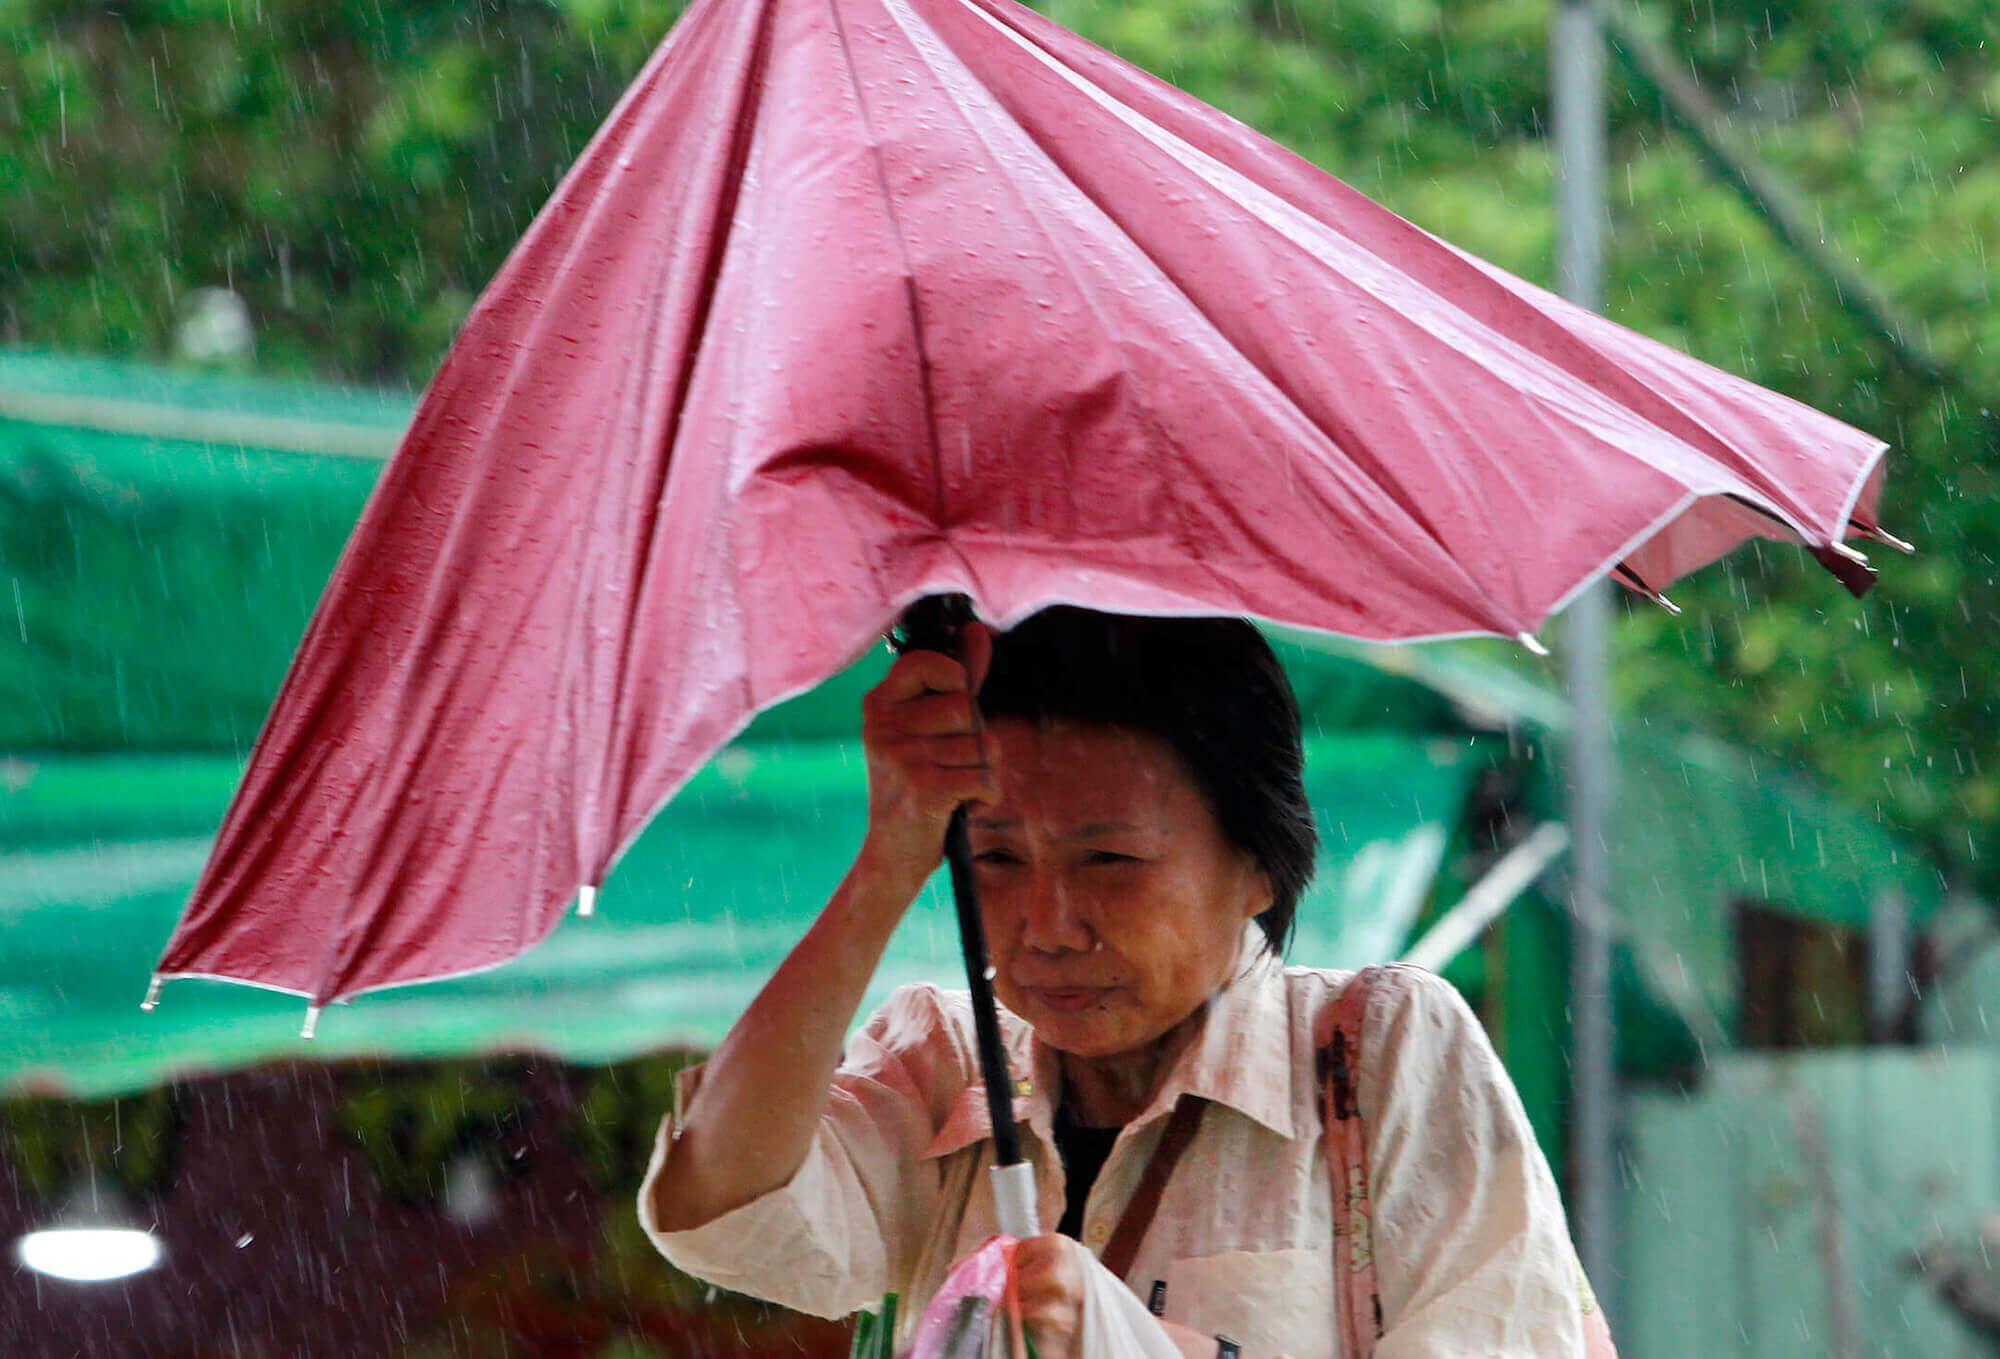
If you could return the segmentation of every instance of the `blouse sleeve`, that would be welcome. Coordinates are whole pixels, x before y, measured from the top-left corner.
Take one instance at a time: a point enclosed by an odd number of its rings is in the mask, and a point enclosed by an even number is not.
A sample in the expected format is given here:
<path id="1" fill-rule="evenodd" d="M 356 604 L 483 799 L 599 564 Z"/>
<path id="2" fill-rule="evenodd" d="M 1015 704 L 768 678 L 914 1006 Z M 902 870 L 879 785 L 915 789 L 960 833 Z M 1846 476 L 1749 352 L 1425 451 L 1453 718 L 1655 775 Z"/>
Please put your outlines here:
<path id="1" fill-rule="evenodd" d="M 938 1207 L 938 1164 L 922 1156 L 936 1125 L 939 1086 L 950 1086 L 958 1049 L 934 987 L 901 987 L 849 1042 L 806 1159 L 788 1183 L 693 1230 L 666 1232 L 656 1227 L 651 1191 L 682 1111 L 700 1079 L 700 1067 L 681 1073 L 674 1111 L 663 1120 L 639 1196 L 639 1220 L 654 1245 L 676 1267 L 708 1282 L 822 1317 L 839 1317 L 879 1303 L 884 1293 L 903 1285 L 921 1229 Z"/>
<path id="2" fill-rule="evenodd" d="M 1374 1254 L 1384 1327 L 1376 1359 L 1467 1354 L 1546 1357 L 1584 1355 L 1581 1295 L 1583 1283 L 1557 1188 L 1515 1090 L 1476 1017 L 1451 985 L 1427 971 L 1399 966 L 1387 970 L 1370 1003 L 1363 1031 L 1363 1059 L 1356 1092 L 1368 1132 Z"/>

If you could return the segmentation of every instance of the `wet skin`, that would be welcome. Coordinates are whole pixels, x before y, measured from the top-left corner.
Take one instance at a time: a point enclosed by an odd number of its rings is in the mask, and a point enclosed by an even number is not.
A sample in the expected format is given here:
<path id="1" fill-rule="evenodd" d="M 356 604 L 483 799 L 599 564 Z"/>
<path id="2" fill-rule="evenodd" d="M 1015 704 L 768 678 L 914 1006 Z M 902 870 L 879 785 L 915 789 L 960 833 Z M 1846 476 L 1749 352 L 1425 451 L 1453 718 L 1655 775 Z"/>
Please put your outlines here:
<path id="1" fill-rule="evenodd" d="M 990 725 L 998 750 L 999 796 L 972 808 L 969 825 L 980 902 L 1000 1000 L 1062 1054 L 1067 1098 L 1083 1121 L 1111 1126 L 1138 1114 L 1211 993 L 1226 981 L 1238 958 L 1244 922 L 1271 904 L 1270 886 L 1249 855 L 1226 841 L 1214 814 L 1180 758 L 1164 740 L 1145 732 L 1062 719 L 1001 718 Z"/>

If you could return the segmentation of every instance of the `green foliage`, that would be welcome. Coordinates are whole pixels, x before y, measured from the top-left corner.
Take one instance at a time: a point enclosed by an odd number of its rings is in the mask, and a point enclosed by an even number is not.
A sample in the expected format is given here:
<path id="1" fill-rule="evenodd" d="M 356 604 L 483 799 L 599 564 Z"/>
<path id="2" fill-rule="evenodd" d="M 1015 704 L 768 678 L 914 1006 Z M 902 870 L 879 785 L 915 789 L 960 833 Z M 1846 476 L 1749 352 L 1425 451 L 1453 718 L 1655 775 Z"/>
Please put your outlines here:
<path id="1" fill-rule="evenodd" d="M 675 1085 L 678 1074 L 698 1059 L 692 1052 L 667 1052 L 601 1068 L 583 1085 L 569 1130 L 598 1187 L 607 1194 L 635 1193 L 647 1167 L 663 1112 L 675 1108 Z"/>
<path id="2" fill-rule="evenodd" d="M 365 2 L 361 0 L 142 0 L 122 7 L 17 0 L 0 32 L 0 280 L 8 338 L 40 347 L 155 355 L 166 352 L 175 305 L 194 287 L 227 284 L 247 298 L 257 319 L 259 360 L 265 370 L 412 383 L 425 381 L 465 312 L 643 56 L 678 11 L 679 4 Z"/>
<path id="3" fill-rule="evenodd" d="M 1924 549 L 1916 559 L 1885 561 L 1877 595 L 1856 605 L 1792 549 L 1774 544 L 1698 574 L 1673 592 L 1686 618 L 1634 611 L 1620 634 L 1617 688 L 1632 709 L 1700 721 L 1824 778 L 1925 841 L 1968 883 L 2000 894 L 2000 861 L 1981 852 L 2000 832 L 2000 778 L 1988 740 L 2000 701 L 1995 543 L 2000 543 L 2000 315 L 1992 282 L 2000 243 L 2000 4 L 1993 0 L 1650 0 L 1630 12 L 1724 108 L 1734 132 L 1802 197 L 1837 249 L 1897 302 L 1954 375 L 1942 389 L 1910 376 L 1703 165 L 1645 89 L 1613 64 L 1608 310 L 1618 320 L 1878 433 L 1893 443 L 1887 522 Z M 469 303 L 680 7 L 676 0 L 378 0 L 133 0 L 120 6 L 5 0 L 0 16 L 0 295 L 7 338 L 39 347 L 165 354 L 176 304 L 193 287 L 228 283 L 249 299 L 263 370 L 418 383 L 428 377 Z M 1543 132 L 1549 0 L 1046 0 L 1044 11 L 1270 134 L 1431 230 L 1538 282 L 1553 276 L 1552 163 Z"/>
<path id="4" fill-rule="evenodd" d="M 2000 889 L 2000 866 L 1981 854 L 2000 826 L 2000 774 L 1982 756 L 2000 688 L 1990 642 L 2000 609 L 1992 555 L 2000 520 L 1993 482 L 2000 451 L 2000 321 L 1988 259 L 2000 245 L 2000 142 L 1990 50 L 2000 35 L 2000 5 L 1862 6 L 1827 3 L 1745 9 L 1733 23 L 1690 5 L 1667 31 L 1759 150 L 1812 203 L 1827 232 L 1911 317 L 1955 378 L 1940 390 L 1899 371 L 1834 298 L 1771 242 L 1764 225 L 1706 179 L 1679 143 L 1619 148 L 1628 187 L 1609 295 L 1619 319 L 1881 435 L 1893 444 L 1884 518 L 1923 550 L 1911 560 L 1876 550 L 1883 581 L 1866 603 L 1846 601 L 1796 549 L 1773 544 L 1697 575 L 1673 593 L 1690 612 L 1679 621 L 1637 611 L 1620 634 L 1619 690 L 1630 705 L 1701 719 L 1832 780 L 1851 798 L 1923 837 L 1959 877 L 1989 894 Z"/>
<path id="5" fill-rule="evenodd" d="M 385 1190 L 398 1199 L 414 1203 L 434 1199 L 444 1192 L 446 1171 L 453 1158 L 468 1154 L 485 1159 L 498 1174 L 510 1174 L 515 1168 L 502 1145 L 505 1138 L 526 1123 L 533 1111 L 526 1092 L 505 1066 L 473 1062 L 442 1062 L 387 1072 L 356 1072 L 350 1076 L 336 1116 L 341 1131 L 362 1153 Z"/>
<path id="6" fill-rule="evenodd" d="M 50 1200 L 94 1178 L 140 1196 L 161 1193 L 167 1188 L 178 1149 L 182 1115 L 176 1087 L 162 1087 L 134 1096 L 88 1103 L 52 1098 L 25 1098 L 0 1102 L 0 1161 L 16 1184 Z"/>

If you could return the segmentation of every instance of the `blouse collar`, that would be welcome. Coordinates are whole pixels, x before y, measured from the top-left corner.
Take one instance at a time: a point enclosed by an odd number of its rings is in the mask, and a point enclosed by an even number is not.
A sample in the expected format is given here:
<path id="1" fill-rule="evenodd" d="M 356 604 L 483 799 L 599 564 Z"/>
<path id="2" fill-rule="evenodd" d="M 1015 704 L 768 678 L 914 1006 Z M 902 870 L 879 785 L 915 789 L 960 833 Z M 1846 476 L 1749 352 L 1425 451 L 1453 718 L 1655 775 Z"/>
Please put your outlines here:
<path id="1" fill-rule="evenodd" d="M 1262 932 L 1253 922 L 1246 930 L 1231 980 L 1210 996 L 1197 1034 L 1183 1051 L 1152 1101 L 1133 1121 L 1134 1128 L 1167 1115 L 1183 1093 L 1226 1105 L 1286 1138 L 1295 1136 L 1292 1041 L 1287 989 L 1282 964 L 1264 950 Z M 1053 1102 L 1060 1092 L 1059 1054 L 1038 1038 L 1026 1023 L 1003 1008 L 999 1014 L 1014 1087 L 1014 1115 L 1052 1145 Z M 929 1157 L 943 1156 L 991 1136 L 984 1086 L 975 1068 L 924 1153 Z"/>

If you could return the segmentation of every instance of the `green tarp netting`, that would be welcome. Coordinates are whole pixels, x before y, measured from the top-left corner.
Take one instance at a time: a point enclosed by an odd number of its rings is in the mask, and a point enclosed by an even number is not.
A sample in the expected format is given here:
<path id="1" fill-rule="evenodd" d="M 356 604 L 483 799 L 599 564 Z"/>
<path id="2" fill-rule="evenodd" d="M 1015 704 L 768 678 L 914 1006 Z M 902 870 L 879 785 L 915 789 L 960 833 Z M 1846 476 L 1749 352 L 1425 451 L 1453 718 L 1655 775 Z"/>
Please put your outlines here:
<path id="1" fill-rule="evenodd" d="M 673 1044 L 715 1043 L 835 887 L 865 827 L 864 775 L 858 746 L 832 741 L 775 741 L 731 747 L 699 775 L 640 838 L 605 886 L 594 918 L 567 918 L 546 942 L 510 966 L 454 980 L 375 993 L 326 1012 L 311 1046 L 298 1040 L 302 1000 L 216 981 L 174 980 L 151 1015 L 138 1009 L 150 968 L 199 870 L 240 766 L 231 757 L 113 756 L 10 760 L 0 844 L 8 865 L 0 886 L 0 1093 L 41 1088 L 88 1096 L 147 1087 L 175 1071 L 224 1068 L 279 1055 L 439 1055 L 528 1047 L 595 1062 Z M 1313 740 L 1309 751 L 1310 787 L 1328 839 L 1318 881 L 1303 904 L 1294 960 L 1338 966 L 1394 949 L 1429 889 L 1447 834 L 1486 751 L 1462 742 L 1384 736 Z M 870 998 L 911 979 L 963 985 L 952 911 L 934 887 L 897 932 Z"/>
<path id="2" fill-rule="evenodd" d="M 387 449 L 409 416 L 409 399 L 293 385 L 180 377 L 141 365 L 0 354 L 0 695 L 0 750 L 248 749 L 343 543 L 380 471 L 380 460 L 300 450 L 332 444 Z M 294 439 L 292 443 L 245 444 L 245 438 Z"/>
<path id="3" fill-rule="evenodd" d="M 1920 928 L 1945 901 L 1944 886 L 1934 866 L 1902 845 L 1886 827 L 1832 800 L 1798 775 L 1698 733 L 1656 735 L 1628 729 L 1618 742 L 1619 792 L 1613 820 L 1613 877 L 1621 929 L 1650 988 L 1685 1018 L 1698 1036 L 1712 1043 L 1736 1034 L 1739 1004 L 1730 903 L 1754 902 L 1836 926 L 1864 932 L 1877 905 L 1898 903 L 1912 928 Z"/>

